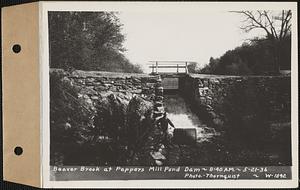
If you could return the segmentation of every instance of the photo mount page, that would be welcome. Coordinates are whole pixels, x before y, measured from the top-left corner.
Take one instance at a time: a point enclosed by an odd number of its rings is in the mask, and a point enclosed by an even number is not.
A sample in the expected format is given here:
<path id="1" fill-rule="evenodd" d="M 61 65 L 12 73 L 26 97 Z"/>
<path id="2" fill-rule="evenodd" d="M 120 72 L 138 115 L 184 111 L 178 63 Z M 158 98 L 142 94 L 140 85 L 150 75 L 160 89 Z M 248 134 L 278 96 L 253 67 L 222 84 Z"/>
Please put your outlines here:
<path id="1" fill-rule="evenodd" d="M 40 55 L 42 94 L 42 183 L 44 188 L 79 187 L 85 188 L 96 187 L 183 187 L 196 188 L 207 187 L 221 188 L 240 187 L 296 187 L 298 176 L 298 116 L 297 14 L 296 3 L 249 3 L 155 2 L 40 2 Z"/>

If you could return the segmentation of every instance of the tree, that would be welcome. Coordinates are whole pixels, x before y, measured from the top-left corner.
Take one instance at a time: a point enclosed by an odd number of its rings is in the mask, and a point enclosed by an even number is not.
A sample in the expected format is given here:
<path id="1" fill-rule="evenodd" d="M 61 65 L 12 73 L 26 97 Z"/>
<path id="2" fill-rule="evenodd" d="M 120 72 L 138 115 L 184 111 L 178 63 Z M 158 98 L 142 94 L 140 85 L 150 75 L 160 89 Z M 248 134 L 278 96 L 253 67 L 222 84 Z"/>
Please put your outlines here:
<path id="1" fill-rule="evenodd" d="M 205 67 L 200 70 L 201 73 L 214 74 L 239 75 L 264 75 L 277 74 L 273 72 L 274 68 L 274 53 L 272 49 L 274 45 L 267 40 L 254 40 L 249 43 L 244 43 L 243 45 L 239 46 L 232 50 L 229 50 L 219 58 L 210 58 L 209 63 Z M 282 41 L 281 52 L 281 58 L 282 62 L 281 66 L 286 68 L 290 67 L 291 56 L 290 55 L 290 40 L 291 39 L 287 38 Z"/>
<path id="2" fill-rule="evenodd" d="M 50 67 L 55 68 L 71 68 L 83 70 L 102 70 L 109 71 L 132 72 L 141 72 L 140 68 L 130 63 L 130 62 L 123 54 L 125 50 L 123 44 L 125 37 L 122 33 L 122 24 L 117 16 L 117 12 L 78 12 L 49 12 L 49 32 L 50 54 Z"/>
<path id="3" fill-rule="evenodd" d="M 204 66 L 200 71 L 201 73 L 210 74 L 219 74 L 216 71 L 217 67 L 221 66 L 219 65 L 220 59 L 216 58 L 218 59 L 214 59 L 213 57 L 210 57 L 209 62 L 209 63 Z"/>
<path id="4" fill-rule="evenodd" d="M 188 70 L 190 73 L 197 73 L 199 69 L 198 68 L 198 63 L 196 62 L 189 62 L 188 66 L 187 64 Z"/>
<path id="5" fill-rule="evenodd" d="M 266 35 L 266 40 L 270 41 L 272 45 L 273 52 L 274 58 L 274 67 L 278 73 L 280 69 L 280 65 L 282 65 L 282 55 L 283 51 L 281 47 L 282 47 L 283 43 L 286 39 L 290 39 L 291 31 L 291 22 L 292 14 L 291 10 L 273 11 L 268 11 L 266 10 L 262 11 L 259 10 L 255 11 L 231 11 L 245 16 L 244 25 L 240 28 L 246 32 L 249 32 L 255 29 L 261 29 L 265 31 Z"/>

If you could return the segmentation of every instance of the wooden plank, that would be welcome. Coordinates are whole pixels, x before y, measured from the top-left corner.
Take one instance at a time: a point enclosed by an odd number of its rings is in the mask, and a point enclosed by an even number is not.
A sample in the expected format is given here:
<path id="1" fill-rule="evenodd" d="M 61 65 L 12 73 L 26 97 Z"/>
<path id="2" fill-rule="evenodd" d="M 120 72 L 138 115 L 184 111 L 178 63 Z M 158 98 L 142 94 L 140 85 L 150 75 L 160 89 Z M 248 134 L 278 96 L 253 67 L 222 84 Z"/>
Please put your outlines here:
<path id="1" fill-rule="evenodd" d="M 176 66 L 178 65 L 170 66 L 163 66 L 157 65 L 159 66 L 149 66 L 149 68 L 186 68 L 186 66 Z"/>

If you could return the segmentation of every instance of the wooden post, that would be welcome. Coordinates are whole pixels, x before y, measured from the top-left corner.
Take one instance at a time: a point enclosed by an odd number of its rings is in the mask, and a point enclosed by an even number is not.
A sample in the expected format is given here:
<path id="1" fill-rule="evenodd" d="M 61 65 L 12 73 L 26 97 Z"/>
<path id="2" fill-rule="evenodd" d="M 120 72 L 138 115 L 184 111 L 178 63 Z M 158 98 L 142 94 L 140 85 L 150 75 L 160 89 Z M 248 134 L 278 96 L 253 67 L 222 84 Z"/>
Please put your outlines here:
<path id="1" fill-rule="evenodd" d="M 179 65 L 177 63 L 177 74 L 179 71 Z"/>
<path id="2" fill-rule="evenodd" d="M 156 60 L 156 74 L 158 74 L 158 62 Z"/>
<path id="3" fill-rule="evenodd" d="M 187 61 L 186 63 L 185 61 L 185 73 L 188 73 L 188 66 L 187 68 L 188 64 Z"/>

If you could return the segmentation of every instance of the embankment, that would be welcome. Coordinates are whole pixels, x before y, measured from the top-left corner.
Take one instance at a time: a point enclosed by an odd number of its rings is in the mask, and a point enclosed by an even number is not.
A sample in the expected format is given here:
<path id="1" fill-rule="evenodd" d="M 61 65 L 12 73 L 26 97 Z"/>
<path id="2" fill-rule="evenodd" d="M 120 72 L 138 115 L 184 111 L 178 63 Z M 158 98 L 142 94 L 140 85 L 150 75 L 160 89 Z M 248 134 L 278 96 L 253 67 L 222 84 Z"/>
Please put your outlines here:
<path id="1" fill-rule="evenodd" d="M 156 85 L 160 83 L 158 76 L 151 76 L 143 74 L 133 74 L 87 71 L 78 71 L 68 72 L 56 69 L 50 69 L 50 115 L 51 163 L 55 165 L 109 165 L 119 164 L 128 165 L 132 164 L 136 157 L 139 149 L 143 146 L 152 130 L 154 125 L 152 115 L 156 93 Z"/>

